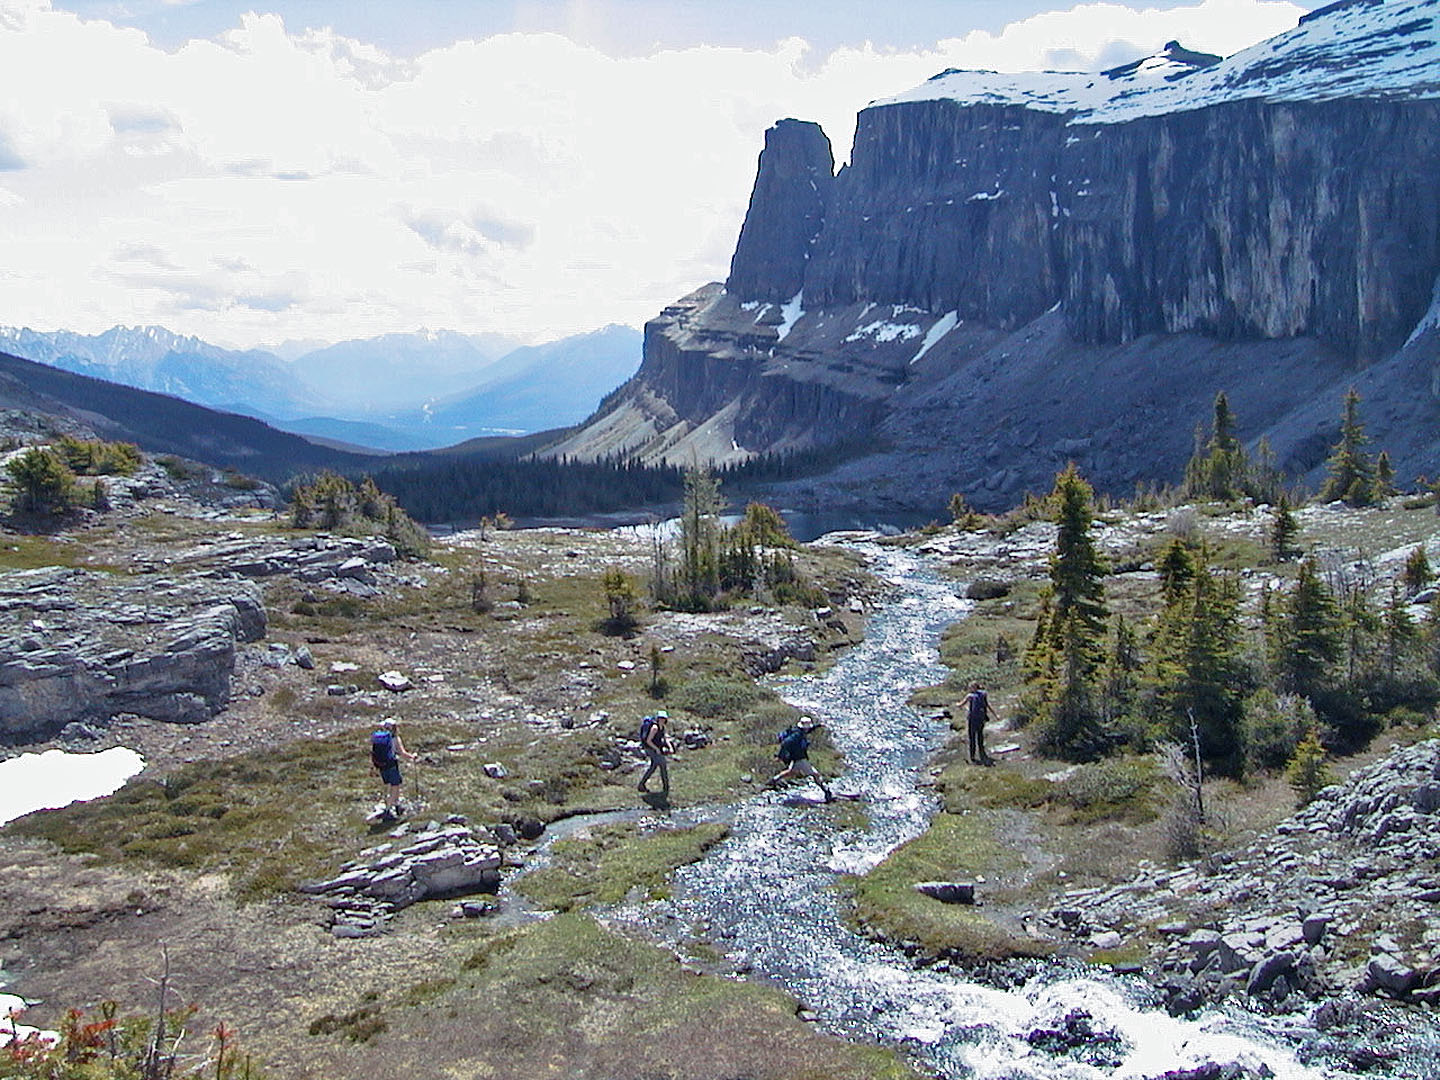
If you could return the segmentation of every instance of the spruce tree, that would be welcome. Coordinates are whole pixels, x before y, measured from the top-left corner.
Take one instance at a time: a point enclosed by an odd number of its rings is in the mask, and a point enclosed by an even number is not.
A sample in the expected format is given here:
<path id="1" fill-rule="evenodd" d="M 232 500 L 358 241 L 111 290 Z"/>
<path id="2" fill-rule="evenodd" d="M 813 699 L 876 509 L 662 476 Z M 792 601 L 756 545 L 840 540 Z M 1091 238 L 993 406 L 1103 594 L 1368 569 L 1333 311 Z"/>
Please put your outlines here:
<path id="1" fill-rule="evenodd" d="M 1314 560 L 1308 557 L 1301 564 L 1295 585 L 1284 601 L 1278 620 L 1276 667 L 1281 692 L 1297 694 L 1314 702 L 1334 681 L 1334 666 L 1341 657 L 1343 646 L 1340 610 L 1333 596 L 1321 578 Z"/>
<path id="2" fill-rule="evenodd" d="M 1407 594 L 1412 596 L 1421 591 L 1434 577 L 1430 566 L 1424 545 L 1416 545 L 1407 558 L 1401 579 Z"/>
<path id="3" fill-rule="evenodd" d="M 1054 596 L 1054 612 L 1057 621 L 1075 617 L 1085 635 L 1094 643 L 1103 638 L 1107 615 L 1104 599 L 1103 580 L 1107 567 L 1095 548 L 1090 531 L 1093 520 L 1092 506 L 1093 490 L 1072 463 L 1057 478 L 1052 496 L 1058 529 L 1055 552 L 1050 561 L 1050 581 Z"/>
<path id="4" fill-rule="evenodd" d="M 722 507 L 719 491 L 719 480 L 709 468 L 697 467 L 686 470 L 684 481 L 684 501 L 680 526 L 681 557 L 678 570 L 679 604 L 693 610 L 709 610 L 720 588 L 720 526 L 719 517 Z"/>
<path id="5" fill-rule="evenodd" d="M 1376 462 L 1375 485 L 1375 496 L 1379 499 L 1383 499 L 1395 494 L 1395 472 L 1388 451 L 1382 450 L 1379 455 Z"/>
<path id="6" fill-rule="evenodd" d="M 1269 533 L 1269 544 L 1272 558 L 1278 562 L 1288 561 L 1300 553 L 1294 541 L 1299 531 L 1299 526 L 1295 519 L 1286 496 L 1282 494 L 1275 505 L 1274 514 Z"/>
<path id="7" fill-rule="evenodd" d="M 1186 467 L 1185 491 L 1188 496 L 1222 500 L 1232 500 L 1246 494 L 1250 483 L 1250 467 L 1242 445 L 1235 435 L 1235 419 L 1223 390 L 1215 397 L 1210 437 L 1201 450 L 1197 436 L 1197 450 Z"/>
<path id="8" fill-rule="evenodd" d="M 1320 495 L 1321 500 L 1327 502 L 1341 500 L 1352 506 L 1365 506 L 1375 502 L 1375 466 L 1363 450 L 1368 441 L 1359 417 L 1358 408 L 1361 398 L 1353 387 L 1347 391 L 1344 399 L 1340 438 L 1327 461 L 1327 477 Z"/>
<path id="9" fill-rule="evenodd" d="M 1239 776 L 1244 763 L 1243 724 L 1244 675 L 1239 650 L 1238 590 L 1233 581 L 1218 579 L 1204 564 L 1199 564 L 1189 584 L 1162 615 L 1152 640 L 1152 660 L 1147 676 L 1151 717 L 1174 740 L 1189 742 L 1191 718 L 1197 726 L 1201 752 L 1216 771 L 1229 776 Z"/>
<path id="10" fill-rule="evenodd" d="M 1313 801 L 1320 791 L 1335 781 L 1326 763 L 1326 755 L 1316 730 L 1312 727 L 1297 747 L 1293 756 L 1286 768 L 1286 778 L 1295 794 L 1297 807 L 1303 807 Z"/>
<path id="11" fill-rule="evenodd" d="M 1178 537 L 1174 537 L 1168 544 L 1157 566 L 1160 579 L 1163 599 L 1167 607 L 1173 604 L 1186 592 L 1196 573 L 1196 560 L 1188 544 Z"/>
<path id="12" fill-rule="evenodd" d="M 1403 662 L 1419 642 L 1419 630 L 1407 607 L 1404 594 L 1398 582 L 1392 582 L 1389 599 L 1382 614 L 1382 633 L 1384 668 L 1387 679 L 1393 684 L 1398 680 Z"/>
<path id="13" fill-rule="evenodd" d="M 34 447 L 7 463 L 6 469 L 14 486 L 14 509 L 19 512 L 49 515 L 61 513 L 74 506 L 75 477 L 73 472 L 56 453 L 47 448 Z"/>
<path id="14" fill-rule="evenodd" d="M 1112 643 L 1103 674 L 1102 687 L 1103 713 L 1107 721 L 1116 721 L 1130 712 L 1134 704 L 1138 687 L 1137 673 L 1142 667 L 1137 635 L 1122 615 L 1116 615 Z"/>
<path id="15" fill-rule="evenodd" d="M 1050 563 L 1051 614 L 1046 628 L 1056 676 L 1043 701 L 1047 724 L 1040 741 L 1048 749 L 1066 758 L 1095 758 L 1104 748 L 1104 735 L 1100 727 L 1097 675 L 1103 660 L 1103 645 L 1107 615 L 1104 599 L 1103 576 L 1106 569 L 1090 535 L 1093 490 L 1072 463 L 1057 478 L 1051 500 L 1056 509 L 1058 530 L 1055 551 Z"/>

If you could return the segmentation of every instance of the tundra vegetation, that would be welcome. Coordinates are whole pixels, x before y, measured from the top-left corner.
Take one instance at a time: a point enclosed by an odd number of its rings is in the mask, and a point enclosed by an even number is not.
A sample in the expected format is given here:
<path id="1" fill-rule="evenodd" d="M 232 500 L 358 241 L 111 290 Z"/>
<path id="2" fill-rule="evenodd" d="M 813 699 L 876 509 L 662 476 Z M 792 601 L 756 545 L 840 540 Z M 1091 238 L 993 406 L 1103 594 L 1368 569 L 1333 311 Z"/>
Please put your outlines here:
<path id="1" fill-rule="evenodd" d="M 1053 491 L 1000 516 L 977 515 L 956 496 L 948 535 L 990 538 L 964 550 L 1001 551 L 1001 539 L 1039 520 L 1054 523 L 1049 559 L 996 578 L 989 558 L 951 557 L 950 572 L 967 583 L 975 610 L 946 631 L 941 656 L 954 672 L 944 684 L 917 692 L 917 705 L 952 708 L 956 730 L 964 730 L 962 698 L 974 678 L 986 683 L 1010 743 L 998 769 L 976 769 L 953 749 L 941 756 L 935 783 L 944 809 L 929 832 L 898 851 L 857 888 L 857 918 L 874 933 L 910 941 L 930 955 L 973 956 L 988 939 L 994 955 L 1046 950 L 1027 935 L 1021 916 L 1068 889 L 1128 880 L 1140 859 L 1162 864 L 1208 858 L 1268 827 L 1386 746 L 1429 736 L 1440 695 L 1440 619 L 1426 547 L 1436 533 L 1431 497 L 1391 498 L 1379 484 L 1380 469 L 1366 451 L 1356 394 L 1347 395 L 1322 499 L 1355 509 L 1307 508 L 1304 493 L 1287 489 L 1262 444 L 1253 458 L 1235 435 L 1236 420 L 1222 393 L 1178 489 L 1142 491 L 1125 506 L 1097 497 L 1073 464 L 1057 475 Z M 988 909 L 947 909 L 901 887 L 917 875 L 987 881 Z M 1107 553 L 1099 550 L 1098 531 L 1122 534 L 1143 514 L 1164 518 L 1163 530 L 1135 534 Z M 944 531 L 908 541 L 947 551 Z"/>
<path id="2" fill-rule="evenodd" d="M 595 916 L 621 899 L 665 895 L 669 873 L 724 838 L 723 825 L 668 828 L 634 794 L 638 718 L 664 701 L 678 747 L 672 798 L 681 805 L 733 803 L 773 769 L 773 735 L 797 714 L 755 677 L 754 638 L 807 642 L 817 664 L 860 628 L 842 602 L 870 587 L 852 555 L 794 545 L 776 514 L 752 507 L 743 527 L 718 529 L 713 557 L 728 568 L 699 617 L 677 610 L 655 591 L 647 542 L 607 531 L 486 529 L 411 549 L 373 592 L 335 591 L 288 574 L 264 578 L 269 637 L 238 656 L 231 706 L 211 722 L 181 728 L 122 716 L 101 738 L 140 747 L 150 766 L 112 797 L 20 818 L 1 830 L 4 962 L 27 970 L 24 992 L 39 999 L 26 1021 L 62 1032 L 59 1046 L 4 1053 L 0 1076 L 148 1077 L 94 1031 L 141 1030 L 165 948 L 171 967 L 171 1004 L 187 1007 L 184 1068 L 221 1076 L 397 1076 L 422 1056 L 451 1068 L 537 1076 L 557 1063 L 586 1076 L 669 1070 L 688 1060 L 696 1077 L 723 1068 L 758 1077 L 913 1075 L 892 1051 L 846 1044 L 798 1018 L 796 1003 L 775 989 L 735 980 L 727 960 L 696 944 L 681 955 L 620 936 Z M 599 827 L 556 842 L 547 863 L 515 878 L 514 913 L 492 918 L 450 918 L 448 901 L 400 911 L 383 938 L 349 943 L 330 937 L 326 908 L 295 891 L 390 839 L 369 817 L 379 793 L 368 759 L 368 731 L 384 715 L 397 715 L 408 746 L 421 752 L 404 789 L 418 821 L 461 814 L 477 828 L 504 824 L 523 832 L 592 811 L 647 811 L 647 823 Z M 0 556 L 3 569 L 63 563 L 127 574 L 140 560 L 199 558 L 196 570 L 225 570 L 203 561 L 209 548 L 251 541 L 290 545 L 319 530 L 402 539 L 414 523 L 371 483 L 324 475 L 297 483 L 289 510 L 217 513 L 170 494 L 71 519 L 42 537 L 11 532 Z M 409 691 L 380 690 L 377 675 L 398 668 L 412 680 Z M 194 466 L 177 459 L 152 474 L 184 482 Z M 811 599 L 840 608 L 824 626 L 809 609 Z M 527 908 L 566 913 L 548 920 L 518 914 Z M 833 770 L 835 755 L 822 744 L 815 756 Z M 224 1052 L 206 1042 L 223 1022 Z"/>
<path id="3" fill-rule="evenodd" d="M 0 830 L 7 966 L 23 958 L 36 1021 L 66 1035 L 60 1049 L 5 1060 L 0 1075 L 61 1076 L 76 1053 L 76 1076 L 143 1076 L 108 1050 L 111 1030 L 143 1031 L 164 940 L 195 1060 L 217 1075 L 360 1076 L 395 1074 L 422 1055 L 454 1072 L 543 1073 L 868 1077 L 912 1075 L 889 1050 L 848 1045 L 802 1022 L 783 993 L 744 981 L 695 934 L 679 954 L 627 938 L 602 921 L 611 905 L 665 894 L 670 874 L 723 839 L 724 826 L 625 821 L 583 828 L 551 845 L 543 863 L 513 878 L 513 894 L 554 918 L 450 917 L 433 901 L 399 912 L 382 938 L 334 941 L 322 906 L 295 891 L 390 839 L 368 816 L 377 798 L 364 736 L 381 716 L 398 715 L 409 747 L 420 752 L 405 792 L 422 815 L 530 830 L 590 812 L 634 809 L 637 719 L 663 701 L 679 751 L 671 797 L 685 805 L 733 803 L 773 770 L 774 734 L 797 715 L 757 675 L 756 636 L 809 641 L 818 665 L 860 631 L 845 601 L 872 588 L 850 553 L 794 543 L 774 511 L 757 503 L 725 525 L 716 476 L 691 470 L 676 541 L 606 531 L 484 529 L 407 547 L 414 523 L 376 483 L 325 475 L 296 483 L 289 513 L 198 514 L 136 502 L 74 521 L 51 537 L 9 532 L 0 566 L 84 565 L 123 575 L 137 560 L 202 550 L 220 538 L 295 539 L 318 529 L 389 536 L 409 556 L 375 593 L 330 592 L 286 574 L 264 581 L 270 638 L 240 658 L 230 710 L 189 729 L 123 718 L 107 737 L 141 747 L 150 766 L 111 798 L 23 817 Z M 1143 492 L 1126 508 L 1097 498 L 1074 466 L 1007 516 L 984 517 L 955 500 L 952 525 L 897 542 L 942 544 L 973 534 L 997 553 L 1031 527 L 1054 530 L 1032 573 L 953 558 L 952 573 L 970 583 L 976 606 L 941 642 L 951 679 L 915 694 L 920 707 L 955 706 L 972 678 L 985 680 L 1005 725 L 996 768 L 972 767 L 951 749 L 933 763 L 941 811 L 932 828 L 844 889 L 857 924 L 923 954 L 969 963 L 1048 953 L 1022 917 L 1070 887 L 1124 880 L 1141 860 L 1202 859 L 1274 822 L 1389 739 L 1414 739 L 1427 730 L 1437 696 L 1435 618 L 1416 620 L 1411 600 L 1430 584 L 1431 500 L 1374 498 L 1372 507 L 1318 514 L 1237 446 L 1233 415 L 1217 400 L 1215 421 L 1185 478 L 1212 494 Z M 984 878 L 984 906 L 943 905 L 913 890 L 917 879 Z M 377 690 L 377 675 L 397 668 L 410 675 L 409 691 Z M 305 646 L 314 667 L 263 661 Z M 827 773 L 841 766 L 822 738 L 814 757 Z M 1165 520 L 1158 533 L 1125 529 L 1145 515 Z M 224 1054 L 200 1046 L 216 1030 L 229 1032 Z M 1131 537 L 1105 548 L 1100 530 Z"/>

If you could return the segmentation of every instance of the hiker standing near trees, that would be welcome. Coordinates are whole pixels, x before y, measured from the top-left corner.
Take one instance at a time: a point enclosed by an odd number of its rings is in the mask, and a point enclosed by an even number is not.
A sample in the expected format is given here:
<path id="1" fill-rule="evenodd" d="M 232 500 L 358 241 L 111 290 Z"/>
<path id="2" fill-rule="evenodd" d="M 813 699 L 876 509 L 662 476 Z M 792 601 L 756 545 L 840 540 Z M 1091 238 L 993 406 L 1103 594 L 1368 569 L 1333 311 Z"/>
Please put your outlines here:
<path id="1" fill-rule="evenodd" d="M 396 719 L 388 716 L 371 736 L 371 752 L 372 766 L 378 771 L 382 787 L 384 806 L 380 816 L 385 821 L 394 820 L 404 809 L 399 800 L 402 777 L 399 762 L 401 757 L 413 762 L 419 759 L 405 748 L 398 732 Z"/>
<path id="2" fill-rule="evenodd" d="M 993 762 L 984 748 L 984 731 L 987 720 L 994 718 L 988 706 L 988 696 L 979 680 L 971 682 L 969 694 L 965 700 L 970 762 L 989 766 Z"/>
<path id="3" fill-rule="evenodd" d="M 787 779 L 803 776 L 813 778 L 823 792 L 826 803 L 834 801 L 834 796 L 815 767 L 808 759 L 809 735 L 821 726 L 819 722 L 808 716 L 803 716 L 798 723 L 780 734 L 777 756 L 786 766 L 782 771 L 771 778 L 768 785 L 773 786 Z"/>
<path id="4" fill-rule="evenodd" d="M 668 748 L 665 732 L 665 726 L 668 720 L 668 712 L 661 710 L 651 716 L 647 716 L 642 720 L 640 728 L 640 744 L 649 761 L 649 765 L 637 786 L 637 790 L 642 793 L 648 793 L 647 783 L 652 775 L 658 770 L 660 774 L 662 786 L 661 796 L 668 801 L 670 790 L 670 784 L 665 756 Z"/>

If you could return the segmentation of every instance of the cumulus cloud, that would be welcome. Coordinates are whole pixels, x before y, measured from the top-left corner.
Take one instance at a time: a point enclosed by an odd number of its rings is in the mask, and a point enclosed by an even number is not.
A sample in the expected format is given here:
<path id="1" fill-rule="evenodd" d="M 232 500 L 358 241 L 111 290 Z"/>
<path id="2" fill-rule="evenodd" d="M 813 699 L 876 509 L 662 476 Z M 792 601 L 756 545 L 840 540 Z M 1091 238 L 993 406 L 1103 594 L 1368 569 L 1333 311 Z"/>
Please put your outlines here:
<path id="1" fill-rule="evenodd" d="M 26 94 L 0 101 L 0 204 L 0 272 L 7 274 L 7 318 L 32 325 L 94 331 L 119 322 L 167 322 L 178 331 L 235 342 L 363 336 L 427 325 L 545 339 L 618 321 L 639 324 L 681 294 L 726 274 L 766 128 L 785 115 L 821 121 L 843 161 L 858 109 L 950 67 L 1099 69 L 1179 39 L 1189 47 L 1225 54 L 1294 25 L 1303 9 L 1277 0 L 1209 0 L 1163 11 L 1115 3 L 1087 3 L 914 50 L 843 48 L 819 55 L 799 37 L 762 49 L 696 47 L 614 57 L 556 34 L 516 33 L 456 43 L 405 59 L 325 30 L 292 33 L 276 14 L 247 14 L 227 34 L 166 51 L 140 33 L 51 9 L 48 0 L 0 0 L 0 70 Z"/>

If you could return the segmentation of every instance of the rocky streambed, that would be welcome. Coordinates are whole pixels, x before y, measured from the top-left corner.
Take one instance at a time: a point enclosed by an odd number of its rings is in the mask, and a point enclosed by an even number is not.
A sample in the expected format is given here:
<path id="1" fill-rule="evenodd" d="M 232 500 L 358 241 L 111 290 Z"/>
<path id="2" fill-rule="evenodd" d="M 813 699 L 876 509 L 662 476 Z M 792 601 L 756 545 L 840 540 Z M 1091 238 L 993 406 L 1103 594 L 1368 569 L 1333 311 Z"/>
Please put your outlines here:
<path id="1" fill-rule="evenodd" d="M 1069 960 L 1009 964 L 978 973 L 957 964 L 918 966 L 902 949 L 858 935 L 844 920 L 836 889 L 844 875 L 873 868 L 895 847 L 924 829 L 937 808 L 919 780 L 920 765 L 948 734 L 948 726 L 908 708 L 910 690 L 944 677 L 934 648 L 942 626 L 965 613 L 954 584 L 939 577 L 922 556 L 871 546 L 872 568 L 898 590 L 894 601 L 872 614 L 865 641 L 825 673 L 783 680 L 782 695 L 824 719 L 848 766 L 836 788 L 864 795 L 870 816 L 865 825 L 801 791 L 760 795 L 736 808 L 730 839 L 679 875 L 673 899 L 620 910 L 614 917 L 692 951 L 696 940 L 722 952 L 736 975 L 773 979 L 795 994 L 809 1017 L 847 1035 L 905 1046 L 925 1069 L 943 1077 L 1339 1077 L 1363 1068 L 1393 1077 L 1431 1077 L 1437 1027 L 1424 1007 L 1366 994 L 1376 989 L 1423 1001 L 1429 976 L 1398 942 L 1376 934 L 1371 957 L 1337 974 L 1330 964 L 1386 895 L 1396 891 L 1422 926 L 1436 850 L 1427 833 L 1440 743 L 1410 749 L 1339 789 L 1221 868 L 1152 872 L 1114 889 L 1067 896 L 1043 917 L 1060 943 L 1110 934 L 1118 945 L 1141 923 L 1154 933 L 1150 963 L 1116 971 Z M 1191 897 L 1183 912 L 1166 907 L 1173 897 Z M 1320 850 L 1331 842 L 1343 856 Z"/>

